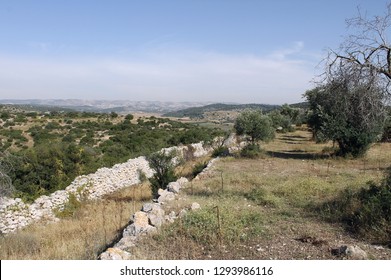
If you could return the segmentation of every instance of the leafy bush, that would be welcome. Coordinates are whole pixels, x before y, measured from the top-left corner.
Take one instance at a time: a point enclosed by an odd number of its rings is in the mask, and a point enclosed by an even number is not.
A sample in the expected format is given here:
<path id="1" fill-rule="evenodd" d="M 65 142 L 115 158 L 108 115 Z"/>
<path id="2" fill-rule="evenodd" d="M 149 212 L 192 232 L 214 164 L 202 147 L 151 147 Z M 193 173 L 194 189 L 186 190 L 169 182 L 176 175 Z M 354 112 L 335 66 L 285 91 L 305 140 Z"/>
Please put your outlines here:
<path id="1" fill-rule="evenodd" d="M 230 155 L 230 153 L 228 147 L 224 146 L 221 146 L 213 150 L 212 157 L 225 157 Z"/>
<path id="2" fill-rule="evenodd" d="M 257 144 L 248 144 L 241 150 L 240 154 L 242 157 L 249 158 L 253 159 L 258 157 L 261 155 L 262 151 L 259 145 Z"/>
<path id="3" fill-rule="evenodd" d="M 368 84 L 355 84 L 358 82 L 345 77 L 342 79 L 333 81 L 325 85 L 306 92 L 305 95 L 309 103 L 310 109 L 308 119 L 308 124 L 312 129 L 314 139 L 322 141 L 331 140 L 337 143 L 339 147 L 338 154 L 342 156 L 349 156 L 358 157 L 364 155 L 369 148 L 371 144 L 378 140 L 378 136 L 382 134 L 385 118 L 384 94 L 381 89 L 374 85 Z"/>
<path id="4" fill-rule="evenodd" d="M 199 162 L 201 163 L 197 163 L 194 167 L 192 171 L 192 176 L 193 178 L 197 176 L 200 173 L 207 167 L 208 163 L 209 162 Z"/>
<path id="5" fill-rule="evenodd" d="M 152 187 L 152 193 L 154 197 L 156 197 L 159 189 L 166 189 L 168 183 L 176 180 L 177 178 L 174 171 L 174 165 L 173 161 L 174 155 L 173 153 L 167 154 L 163 152 L 156 152 L 147 157 L 150 167 L 154 171 L 154 175 L 149 179 Z"/>
<path id="6" fill-rule="evenodd" d="M 259 141 L 269 141 L 275 138 L 275 129 L 273 128 L 271 119 L 267 116 L 262 114 L 261 110 L 246 110 L 239 115 L 236 120 L 234 126 L 235 130 L 238 135 L 245 135 L 249 137 L 249 141 L 254 145 Z"/>
<path id="7" fill-rule="evenodd" d="M 82 204 L 77 198 L 75 194 L 71 193 L 70 193 L 68 198 L 68 202 L 65 204 L 63 209 L 61 210 L 55 210 L 55 216 L 58 218 L 68 218 L 74 216 L 75 212 L 80 208 Z"/>
<path id="8" fill-rule="evenodd" d="M 351 231 L 370 239 L 375 242 L 383 242 L 387 243 L 391 242 L 391 169 L 389 169 L 387 176 L 380 185 L 372 182 L 368 182 L 368 186 L 357 191 L 350 189 L 345 190 L 336 200 L 328 203 L 322 207 L 323 212 L 326 208 L 329 215 L 345 223 Z"/>

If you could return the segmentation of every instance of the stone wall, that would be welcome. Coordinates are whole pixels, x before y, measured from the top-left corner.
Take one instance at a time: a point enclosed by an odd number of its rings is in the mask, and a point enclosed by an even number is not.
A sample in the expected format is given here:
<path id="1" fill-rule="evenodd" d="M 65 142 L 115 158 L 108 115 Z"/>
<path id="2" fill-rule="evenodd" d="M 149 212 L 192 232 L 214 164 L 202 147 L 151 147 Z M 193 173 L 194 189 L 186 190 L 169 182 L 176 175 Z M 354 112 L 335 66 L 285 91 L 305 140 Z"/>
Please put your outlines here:
<path id="1" fill-rule="evenodd" d="M 68 201 L 71 194 L 73 194 L 80 200 L 82 198 L 88 200 L 101 198 L 104 195 L 118 190 L 122 188 L 140 183 L 139 176 L 141 172 L 149 178 L 153 175 L 153 171 L 149 167 L 148 163 L 145 157 L 137 157 L 139 158 L 131 159 L 124 163 L 117 164 L 110 168 L 100 168 L 95 173 L 78 177 L 64 190 L 57 191 L 48 196 L 42 196 L 38 198 L 31 204 L 26 204 L 19 198 L 12 199 L 4 197 L 0 197 L 0 233 L 6 234 L 22 228 L 36 221 L 43 221 L 54 222 L 58 220 L 54 215 L 55 210 L 62 210 Z M 185 158 L 185 154 L 191 152 L 193 157 L 200 157 L 209 153 L 214 148 L 211 146 L 204 146 L 202 142 L 185 146 L 172 147 L 161 150 L 167 152 L 175 150 L 178 155 L 176 162 L 180 158 Z"/>
<path id="2" fill-rule="evenodd" d="M 130 220 L 129 224 L 123 231 L 121 239 L 112 247 L 106 249 L 99 257 L 100 260 L 124 260 L 131 259 L 131 248 L 137 245 L 138 241 L 145 235 L 156 233 L 163 224 L 168 223 L 173 223 L 176 219 L 184 217 L 189 211 L 196 211 L 202 207 L 195 201 L 177 212 L 172 211 L 168 212 L 165 206 L 170 204 L 170 202 L 176 200 L 180 194 L 180 190 L 185 187 L 188 182 L 187 178 L 181 178 L 174 182 L 170 182 L 165 190 L 159 190 L 159 196 L 154 202 L 146 203 L 143 206 L 141 210 L 134 213 Z M 198 180 L 207 176 L 213 173 L 213 168 L 218 158 L 215 158 L 210 161 L 205 169 L 194 179 Z"/>

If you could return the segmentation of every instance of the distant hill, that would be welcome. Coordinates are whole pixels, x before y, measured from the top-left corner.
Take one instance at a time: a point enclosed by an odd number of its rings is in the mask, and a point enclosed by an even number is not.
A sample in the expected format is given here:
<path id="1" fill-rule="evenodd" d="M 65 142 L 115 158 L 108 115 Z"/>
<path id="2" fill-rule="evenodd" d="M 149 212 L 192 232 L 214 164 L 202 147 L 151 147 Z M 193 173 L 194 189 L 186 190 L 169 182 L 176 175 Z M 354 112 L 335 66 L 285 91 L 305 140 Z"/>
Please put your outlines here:
<path id="1" fill-rule="evenodd" d="M 5 104 L 1 104 L 1 101 L 0 104 L 0 110 L 12 112 L 16 113 L 19 112 L 40 112 L 42 113 L 55 111 L 70 112 L 75 111 L 74 109 L 55 106 L 48 105 L 30 104 L 8 104 L 10 103 Z"/>
<path id="2" fill-rule="evenodd" d="M 45 107 L 63 111 L 67 109 L 71 110 L 89 112 L 103 113 L 114 112 L 122 114 L 132 113 L 136 112 L 157 113 L 161 114 L 182 109 L 210 104 L 210 102 L 173 102 L 151 101 L 141 101 L 119 100 L 93 100 L 71 99 L 28 99 L 24 100 L 12 99 L 0 99 L 0 104 L 25 105 L 44 108 Z M 59 106 L 62 109 L 58 109 Z"/>
<path id="3" fill-rule="evenodd" d="M 264 112 L 268 112 L 280 107 L 279 105 L 257 104 L 230 104 L 216 103 L 214 104 L 210 104 L 205 106 L 197 107 L 193 107 L 175 111 L 170 112 L 163 115 L 163 116 L 168 117 L 173 117 L 182 118 L 186 117 L 193 118 L 203 118 L 204 114 L 208 112 L 219 111 L 239 111 L 247 109 L 260 109 Z"/>
<path id="4" fill-rule="evenodd" d="M 310 108 L 309 107 L 309 103 L 307 102 L 302 102 L 298 103 L 290 104 L 289 106 L 293 108 L 306 109 Z"/>

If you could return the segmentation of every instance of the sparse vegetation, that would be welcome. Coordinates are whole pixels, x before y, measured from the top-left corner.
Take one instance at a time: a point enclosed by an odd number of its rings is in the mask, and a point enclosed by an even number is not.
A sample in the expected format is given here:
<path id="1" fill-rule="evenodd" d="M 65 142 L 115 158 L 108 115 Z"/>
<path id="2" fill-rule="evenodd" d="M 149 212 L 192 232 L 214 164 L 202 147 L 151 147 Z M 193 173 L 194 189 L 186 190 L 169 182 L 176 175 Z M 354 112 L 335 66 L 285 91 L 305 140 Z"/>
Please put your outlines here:
<path id="1" fill-rule="evenodd" d="M 207 128 L 154 117 L 155 116 L 139 118 L 136 123 L 132 114 L 121 116 L 113 112 L 108 114 L 87 112 L 64 112 L 52 111 L 48 113 L 36 112 L 24 112 L 20 109 L 9 106 L 0 106 L 2 120 L 16 122 L 10 128 L 9 123 L 0 127 L 0 152 L 7 152 L 3 159 L 7 161 L 12 161 L 12 169 L 2 179 L 10 179 L 16 191 L 15 196 L 21 197 L 27 201 L 31 201 L 39 196 L 63 189 L 77 176 L 94 172 L 101 167 L 108 167 L 135 157 L 143 155 L 148 155 L 162 148 L 180 144 L 184 145 L 201 141 L 210 141 L 214 137 L 221 134 L 220 130 Z"/>
<path id="2" fill-rule="evenodd" d="M 337 198 L 325 204 L 319 209 L 325 213 L 329 219 L 339 221 L 345 224 L 348 230 L 365 238 L 375 243 L 388 244 L 391 242 L 391 173 L 389 169 L 385 178 L 381 183 L 369 182 L 363 188 L 348 188 L 343 190 Z"/>
<path id="3" fill-rule="evenodd" d="M 162 228 L 159 234 L 143 239 L 142 243 L 131 251 L 134 259 L 267 259 L 271 258 L 292 259 L 327 259 L 336 258 L 329 254 L 328 248 L 344 242 L 350 242 L 364 247 L 373 259 L 391 258 L 391 253 L 385 247 L 383 256 L 377 249 L 365 244 L 377 235 L 363 235 L 357 233 L 352 237 L 338 219 L 329 219 L 334 213 L 327 212 L 323 206 L 339 197 L 340 193 L 349 188 L 358 194 L 368 180 L 380 184 L 384 175 L 382 169 L 389 164 L 388 157 L 391 151 L 391 145 L 387 143 L 374 145 L 363 158 L 353 159 L 325 157 L 323 151 L 326 146 L 331 148 L 332 143 L 316 144 L 311 139 L 310 132 L 298 131 L 292 133 L 278 134 L 275 140 L 264 145 L 265 156 L 261 159 L 234 158 L 230 157 L 220 160 L 211 175 L 200 181 L 193 181 L 191 189 L 186 189 L 187 197 L 181 200 L 181 204 L 197 201 L 202 205 L 203 211 L 188 214 L 184 219 Z M 300 240 L 303 236 L 307 237 L 327 246 L 307 244 L 303 245 Z M 221 224 L 219 229 L 216 206 L 218 206 Z M 378 215 L 378 210 L 371 215 Z M 329 204 L 329 210 L 334 208 Z"/>
<path id="4" fill-rule="evenodd" d="M 298 130 L 291 133 L 277 135 L 276 139 L 264 145 L 265 155 L 260 159 L 234 158 L 230 157 L 222 158 L 209 176 L 204 179 L 192 182 L 192 186 L 182 191 L 181 199 L 174 202 L 167 211 L 177 211 L 195 201 L 201 204 L 202 209 L 198 212 L 188 213 L 186 217 L 160 229 L 158 234 L 143 238 L 140 245 L 131 249 L 132 259 L 266 259 L 272 258 L 293 259 L 307 259 L 310 253 L 313 259 L 332 259 L 327 248 L 337 244 L 343 240 L 364 246 L 371 257 L 376 259 L 391 258 L 386 247 L 383 252 L 366 245 L 369 240 L 381 240 L 377 234 L 356 232 L 354 237 L 347 233 L 344 226 L 332 210 L 338 211 L 331 202 L 338 201 L 345 189 L 351 190 L 352 203 L 360 197 L 368 198 L 373 195 L 357 196 L 369 180 L 378 186 L 382 185 L 384 175 L 382 170 L 388 166 L 391 147 L 389 143 L 382 143 L 373 146 L 363 158 L 355 159 L 324 157 L 324 147 L 332 147 L 332 143 L 318 144 L 310 140 L 310 132 Z M 122 226 L 128 220 L 131 212 L 140 209 L 141 204 L 136 201 L 151 200 L 150 185 L 145 183 L 134 191 L 130 188 L 109 196 L 99 203 L 84 204 L 71 215 L 58 223 L 42 227 L 28 227 L 20 232 L 1 239 L 1 258 L 34 259 L 94 259 L 100 251 L 116 237 L 119 232 L 119 220 L 123 221 Z M 311 244 L 303 244 L 296 240 L 304 236 L 309 236 L 328 243 L 328 246 L 318 247 Z M 202 163 L 207 159 L 200 159 L 199 161 L 187 164 L 189 168 L 176 170 L 177 175 L 190 174 L 197 162 Z M 372 212 L 373 208 L 368 208 L 373 215 L 377 215 L 380 211 Z M 59 244 L 50 248 L 48 244 Z M 106 232 L 101 228 L 106 226 Z M 114 230 L 109 230 L 112 224 Z"/>
<path id="5" fill-rule="evenodd" d="M 175 165 L 173 161 L 174 157 L 175 157 L 175 153 L 156 152 L 150 155 L 147 159 L 149 163 L 150 168 L 154 171 L 154 175 L 150 179 L 152 189 L 152 193 L 154 197 L 156 197 L 159 189 L 166 189 L 169 182 L 175 181 L 178 178 L 175 174 Z"/>

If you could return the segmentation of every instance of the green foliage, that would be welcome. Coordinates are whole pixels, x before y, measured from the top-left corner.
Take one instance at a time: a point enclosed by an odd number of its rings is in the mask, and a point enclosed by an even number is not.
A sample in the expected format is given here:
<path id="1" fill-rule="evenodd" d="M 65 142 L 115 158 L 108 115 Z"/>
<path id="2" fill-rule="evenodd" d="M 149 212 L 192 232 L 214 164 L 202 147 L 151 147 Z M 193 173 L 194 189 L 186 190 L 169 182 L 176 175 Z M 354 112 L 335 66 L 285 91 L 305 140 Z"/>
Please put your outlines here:
<path id="1" fill-rule="evenodd" d="M 228 147 L 224 146 L 220 146 L 218 147 L 213 150 L 212 157 L 225 157 L 230 155 L 230 153 Z"/>
<path id="2" fill-rule="evenodd" d="M 27 138 L 22 135 L 23 131 L 22 130 L 10 129 L 1 129 L 0 131 L 0 135 L 2 135 L 9 138 L 9 139 L 20 140 L 22 142 L 27 142 Z"/>
<path id="3" fill-rule="evenodd" d="M 125 120 L 130 120 L 128 121 L 133 120 L 134 116 L 132 114 L 128 114 L 125 116 Z"/>
<path id="4" fill-rule="evenodd" d="M 341 80 L 343 81 L 334 81 L 324 86 L 306 92 L 305 95 L 310 105 L 310 109 L 308 119 L 308 124 L 312 129 L 314 138 L 318 141 L 322 141 L 331 140 L 339 144 L 339 154 L 343 156 L 351 155 L 354 157 L 362 156 L 368 149 L 372 143 L 376 141 L 383 131 L 384 119 L 384 111 L 383 94 L 376 86 L 351 84 L 349 81 Z"/>
<path id="5" fill-rule="evenodd" d="M 391 142 L 391 109 L 389 106 L 388 111 L 388 112 L 386 120 L 384 127 L 384 130 L 381 139 L 381 141 L 386 142 Z"/>
<path id="6" fill-rule="evenodd" d="M 115 112 L 111 112 L 110 115 L 111 118 L 117 118 L 118 116 L 119 115 Z"/>
<path id="7" fill-rule="evenodd" d="M 262 153 L 263 152 L 258 144 L 247 144 L 240 152 L 240 154 L 242 157 L 254 159 L 259 157 Z"/>
<path id="8" fill-rule="evenodd" d="M 275 131 L 272 125 L 272 122 L 268 116 L 263 115 L 260 110 L 246 110 L 240 114 L 236 120 L 234 127 L 238 135 L 245 135 L 249 136 L 249 139 L 253 145 L 259 140 L 264 141 L 269 141 L 273 139 L 275 134 Z"/>
<path id="9" fill-rule="evenodd" d="M 146 174 L 141 169 L 137 169 L 137 171 L 138 177 L 141 183 L 143 183 L 149 180 L 148 179 L 148 178 Z"/>
<path id="10" fill-rule="evenodd" d="M 216 207 L 207 207 L 207 208 L 192 212 L 185 216 L 180 226 L 181 234 L 187 237 L 208 248 L 212 248 L 222 243 L 226 245 L 232 245 L 239 242 L 248 241 L 260 234 L 263 230 L 263 218 L 260 214 L 247 209 L 237 211 L 233 211 L 228 207 L 219 207 L 219 216 L 217 216 Z"/>
<path id="11" fill-rule="evenodd" d="M 163 152 L 156 152 L 147 157 L 150 168 L 154 171 L 154 175 L 150 178 L 150 182 L 152 187 L 152 194 L 156 197 L 159 189 L 166 189 L 169 182 L 176 181 L 177 178 L 174 171 L 174 165 L 173 160 L 175 155 L 172 153 L 167 154 Z"/>
<path id="12" fill-rule="evenodd" d="M 296 108 L 287 104 L 284 104 L 279 108 L 270 112 L 268 115 L 271 118 L 273 125 L 274 128 L 280 128 L 279 132 L 290 132 L 294 131 L 294 125 L 302 125 L 305 121 L 305 110 L 301 108 Z"/>
<path id="13" fill-rule="evenodd" d="M 14 187 L 12 184 L 11 178 L 8 175 L 13 168 L 12 164 L 10 163 L 10 159 L 9 155 L 6 155 L 0 152 L 0 197 L 6 196 L 10 196 L 15 192 Z"/>
<path id="14" fill-rule="evenodd" d="M 208 163 L 209 162 L 199 162 L 201 163 L 197 163 L 194 167 L 192 171 L 192 176 L 193 178 L 197 176 L 200 173 L 207 167 Z"/>
<path id="15" fill-rule="evenodd" d="M 13 171 L 10 175 L 18 195 L 25 197 L 28 200 L 33 200 L 37 197 L 43 194 L 49 194 L 57 190 L 63 189 L 70 184 L 76 176 L 90 172 L 97 168 L 92 168 L 95 163 L 92 152 L 89 150 L 73 144 L 65 144 L 55 143 L 49 146 L 40 145 L 32 149 L 21 151 L 13 158 Z"/>
<path id="16" fill-rule="evenodd" d="M 290 132 L 294 130 L 292 126 L 292 120 L 289 116 L 281 114 L 281 112 L 276 110 L 268 114 L 268 115 L 271 119 L 273 124 L 273 127 L 276 129 L 280 127 L 283 129 L 279 132 Z"/>
<path id="17" fill-rule="evenodd" d="M 3 111 L 5 112 L 1 112 L 0 115 L 0 119 L 2 119 L 4 121 L 8 120 L 11 116 L 9 112 Z"/>
<path id="18" fill-rule="evenodd" d="M 77 176 L 94 172 L 100 167 L 112 165 L 126 161 L 130 158 L 151 154 L 156 151 L 170 146 L 203 141 L 208 142 L 220 133 L 218 129 L 209 129 L 202 127 L 154 117 L 140 119 L 139 124 L 133 124 L 130 120 L 134 117 L 129 113 L 122 122 L 113 123 L 111 119 L 114 115 L 88 112 L 65 112 L 53 111 L 47 114 L 29 113 L 29 117 L 21 111 L 7 111 L 3 112 L 0 106 L 0 113 L 3 118 L 25 120 L 26 118 L 30 121 L 23 130 L 10 127 L 3 127 L 0 131 L 0 152 L 11 152 L 15 157 L 12 162 L 13 170 L 7 174 L 11 180 L 16 190 L 15 195 L 30 201 L 41 195 L 65 188 Z M 27 147 L 26 133 L 30 135 L 33 141 L 33 147 Z M 31 119 L 39 115 L 39 118 Z"/>
<path id="19" fill-rule="evenodd" d="M 352 232 L 363 236 L 375 242 L 386 243 L 391 242 L 391 169 L 389 169 L 388 173 L 382 183 L 378 184 L 371 182 L 369 182 L 367 186 L 357 191 L 351 189 L 347 189 L 335 200 L 325 204 L 321 209 L 331 217 L 345 223 Z"/>
<path id="20" fill-rule="evenodd" d="M 73 217 L 76 211 L 80 208 L 82 204 L 77 198 L 75 194 L 71 193 L 70 193 L 68 197 L 68 202 L 63 206 L 65 207 L 61 210 L 55 210 L 54 212 L 56 217 L 59 218 L 68 218 Z"/>
<path id="21" fill-rule="evenodd" d="M 241 104 L 237 105 L 231 104 L 227 104 L 215 103 L 217 104 L 212 104 L 200 107 L 193 107 L 172 112 L 167 113 L 162 116 L 171 117 L 177 117 L 181 118 L 185 117 L 196 118 L 203 118 L 204 113 L 208 112 L 217 111 L 226 111 L 243 110 L 247 109 L 256 110 L 262 110 L 266 112 L 270 111 L 279 107 L 279 106 L 275 105 L 259 104 Z"/>
<path id="22" fill-rule="evenodd" d="M 249 192 L 245 194 L 245 198 L 246 198 L 254 202 L 258 205 L 274 207 L 277 207 L 281 205 L 281 198 L 278 197 L 272 194 L 271 192 L 264 188 L 260 187 L 253 187 Z"/>

